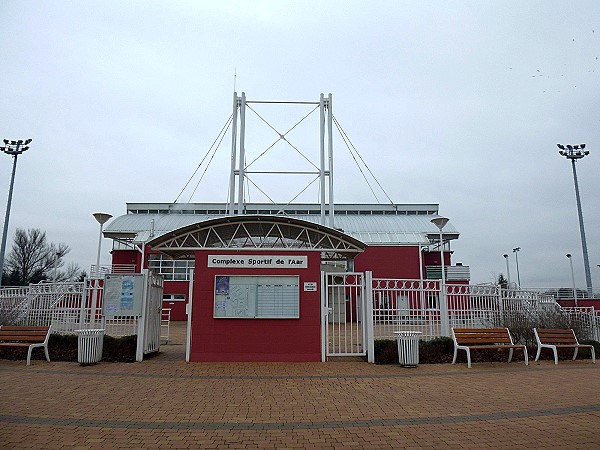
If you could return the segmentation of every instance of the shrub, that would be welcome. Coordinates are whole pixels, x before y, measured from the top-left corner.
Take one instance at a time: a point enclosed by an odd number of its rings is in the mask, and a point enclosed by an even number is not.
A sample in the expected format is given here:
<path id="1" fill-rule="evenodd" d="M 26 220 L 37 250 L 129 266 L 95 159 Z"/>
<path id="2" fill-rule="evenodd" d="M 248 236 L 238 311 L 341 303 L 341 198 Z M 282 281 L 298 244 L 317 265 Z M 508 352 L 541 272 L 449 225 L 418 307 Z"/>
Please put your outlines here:
<path id="1" fill-rule="evenodd" d="M 426 341 L 419 341 L 419 363 L 427 364 L 451 362 L 453 354 L 453 342 L 451 338 L 445 337 L 438 338 Z M 380 340 L 375 340 L 374 344 L 375 364 L 399 364 L 397 341 L 389 339 L 382 339 Z"/>
<path id="2" fill-rule="evenodd" d="M 501 314 L 490 319 L 490 327 L 508 327 L 515 343 L 523 344 L 528 346 L 536 346 L 535 336 L 533 330 L 535 328 L 572 328 L 577 336 L 585 336 L 587 332 L 581 325 L 579 321 L 577 321 L 565 311 L 557 310 L 543 310 L 539 311 L 528 312 L 520 311 L 505 311 Z"/>

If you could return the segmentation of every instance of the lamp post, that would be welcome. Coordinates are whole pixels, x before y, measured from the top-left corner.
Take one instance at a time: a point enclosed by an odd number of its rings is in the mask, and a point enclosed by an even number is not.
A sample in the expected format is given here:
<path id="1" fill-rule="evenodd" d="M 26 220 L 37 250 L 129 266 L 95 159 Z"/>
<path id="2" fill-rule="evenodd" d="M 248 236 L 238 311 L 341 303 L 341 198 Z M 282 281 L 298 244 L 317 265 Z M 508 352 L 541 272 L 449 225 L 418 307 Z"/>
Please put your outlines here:
<path id="1" fill-rule="evenodd" d="M 506 262 L 507 276 L 507 281 L 509 287 L 510 285 L 510 278 L 509 263 L 508 259 L 509 255 L 508 254 L 504 254 L 503 257 L 504 257 Z"/>
<path id="2" fill-rule="evenodd" d="M 574 299 L 574 304 L 576 308 L 578 306 L 577 301 L 577 294 L 575 282 L 574 272 L 573 268 L 572 255 L 569 253 L 565 256 L 569 259 L 571 272 L 572 280 L 573 295 Z"/>
<path id="3" fill-rule="evenodd" d="M 584 150 L 587 144 L 571 145 L 567 145 L 557 144 L 559 149 L 559 154 L 571 161 L 572 167 L 575 190 L 580 232 L 582 244 L 583 257 L 586 281 L 587 289 L 589 298 L 592 298 L 593 289 L 589 262 L 587 246 L 582 212 L 580 196 L 576 171 L 576 161 L 588 155 L 590 151 Z"/>
<path id="4" fill-rule="evenodd" d="M 517 248 L 513 248 L 513 253 L 515 253 L 516 265 L 517 277 L 519 289 L 521 287 L 520 276 L 519 266 L 518 259 L 518 252 L 522 249 L 519 247 L 515 247 Z"/>
<path id="5" fill-rule="evenodd" d="M 18 155 L 29 149 L 29 144 L 33 139 L 19 140 L 10 140 L 4 139 L 3 141 L 5 145 L 4 147 L 0 147 L 0 151 L 10 155 L 13 157 L 13 166 L 8 198 L 2 238 L 2 242 L 0 248 L 0 287 L 2 282 L 2 277 L 4 266 L 4 259 L 8 229 L 12 198 L 17 162 Z"/>
<path id="6" fill-rule="evenodd" d="M 94 213 L 93 215 L 94 217 L 100 225 L 100 230 L 98 243 L 98 247 L 95 270 L 95 277 L 99 279 L 100 271 L 100 259 L 102 239 L 102 235 L 103 225 L 113 216 L 106 213 Z"/>
<path id="7" fill-rule="evenodd" d="M 439 232 L 440 251 L 441 261 L 440 302 L 441 333 L 445 336 L 449 336 L 449 326 L 448 307 L 446 299 L 445 276 L 445 264 L 444 260 L 443 237 L 442 230 L 449 220 L 449 219 L 442 216 L 431 219 L 431 222 L 438 228 Z"/>
<path id="8" fill-rule="evenodd" d="M 95 271 L 95 276 L 91 286 L 93 294 L 92 298 L 90 322 L 93 323 L 92 327 L 95 327 L 97 320 L 96 314 L 97 312 L 99 288 L 100 288 L 100 258 L 102 238 L 103 225 L 113 216 L 106 213 L 94 213 L 93 215 L 94 217 L 100 225 L 100 229 L 96 262 Z"/>

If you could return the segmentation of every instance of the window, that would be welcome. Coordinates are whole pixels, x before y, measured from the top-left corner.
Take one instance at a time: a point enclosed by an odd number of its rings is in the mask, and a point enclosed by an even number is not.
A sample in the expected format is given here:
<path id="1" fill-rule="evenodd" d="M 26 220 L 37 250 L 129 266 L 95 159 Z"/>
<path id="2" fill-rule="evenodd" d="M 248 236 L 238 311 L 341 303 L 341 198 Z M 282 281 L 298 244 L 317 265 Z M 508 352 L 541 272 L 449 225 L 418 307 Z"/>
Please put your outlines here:
<path id="1" fill-rule="evenodd" d="M 189 271 L 194 268 L 194 260 L 173 260 L 161 254 L 150 254 L 148 257 L 148 268 L 162 275 L 166 281 L 189 281 Z"/>
<path id="2" fill-rule="evenodd" d="M 183 301 L 187 300 L 185 294 L 163 294 L 163 302 L 168 302 Z"/>
<path id="3" fill-rule="evenodd" d="M 299 279 L 295 276 L 215 276 L 214 305 L 214 318 L 299 318 Z"/>

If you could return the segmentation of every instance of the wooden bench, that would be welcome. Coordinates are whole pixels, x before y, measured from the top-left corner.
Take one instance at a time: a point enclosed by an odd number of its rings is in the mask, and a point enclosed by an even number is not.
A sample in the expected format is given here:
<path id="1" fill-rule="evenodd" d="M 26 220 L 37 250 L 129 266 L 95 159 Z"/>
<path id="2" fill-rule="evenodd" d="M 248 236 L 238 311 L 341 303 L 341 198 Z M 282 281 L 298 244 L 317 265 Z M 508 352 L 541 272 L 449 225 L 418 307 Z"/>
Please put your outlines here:
<path id="1" fill-rule="evenodd" d="M 0 328 L 0 346 L 28 347 L 27 361 L 27 365 L 30 365 L 32 349 L 38 347 L 43 347 L 47 361 L 50 362 L 48 350 L 48 342 L 52 326 L 10 326 L 2 325 Z"/>
<path id="2" fill-rule="evenodd" d="M 528 365 L 528 356 L 527 349 L 525 345 L 514 344 L 508 328 L 491 328 L 487 329 L 479 328 L 452 328 L 452 336 L 454 343 L 454 355 L 452 364 L 455 364 L 458 350 L 461 349 L 466 351 L 468 366 L 471 369 L 471 359 L 470 350 L 475 349 L 509 349 L 508 363 L 512 360 L 513 352 L 515 348 L 522 349 L 524 354 L 525 364 Z"/>
<path id="3" fill-rule="evenodd" d="M 534 332 L 538 347 L 535 361 L 538 361 L 542 348 L 548 348 L 553 350 L 555 364 L 558 364 L 558 355 L 557 348 L 574 348 L 573 360 L 575 360 L 577 356 L 579 348 L 589 348 L 591 351 L 592 362 L 595 363 L 595 350 L 593 345 L 580 344 L 578 341 L 573 329 L 542 329 L 534 328 Z"/>

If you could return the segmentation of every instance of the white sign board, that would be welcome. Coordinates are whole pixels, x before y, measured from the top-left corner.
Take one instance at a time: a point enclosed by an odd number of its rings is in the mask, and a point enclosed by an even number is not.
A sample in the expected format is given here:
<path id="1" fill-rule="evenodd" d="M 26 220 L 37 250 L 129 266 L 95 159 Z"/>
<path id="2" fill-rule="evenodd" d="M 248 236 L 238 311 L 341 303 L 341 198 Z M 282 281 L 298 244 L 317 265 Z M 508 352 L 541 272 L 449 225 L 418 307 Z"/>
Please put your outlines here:
<path id="1" fill-rule="evenodd" d="M 304 291 L 307 292 L 316 292 L 317 290 L 317 282 L 304 282 Z"/>
<path id="2" fill-rule="evenodd" d="M 298 255 L 300 256 L 288 255 L 208 255 L 208 267 L 223 268 L 294 268 L 304 269 L 308 267 L 308 259 L 306 255 Z"/>
<path id="3" fill-rule="evenodd" d="M 142 308 L 143 286 L 144 278 L 143 274 L 126 274 L 120 275 L 110 274 L 105 276 L 104 287 L 104 291 L 102 303 L 103 315 L 107 317 L 124 316 L 141 316 Z"/>

